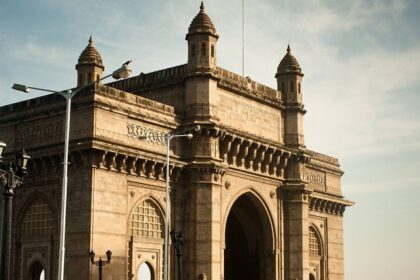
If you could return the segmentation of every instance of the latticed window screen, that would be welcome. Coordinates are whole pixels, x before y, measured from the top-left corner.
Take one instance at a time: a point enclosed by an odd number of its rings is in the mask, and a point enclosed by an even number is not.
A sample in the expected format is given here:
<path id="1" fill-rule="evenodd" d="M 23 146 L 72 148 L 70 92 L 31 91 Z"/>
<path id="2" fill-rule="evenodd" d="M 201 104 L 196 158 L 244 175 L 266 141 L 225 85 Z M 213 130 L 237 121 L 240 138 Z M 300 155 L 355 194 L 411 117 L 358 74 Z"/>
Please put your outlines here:
<path id="1" fill-rule="evenodd" d="M 311 226 L 309 229 L 309 251 L 310 255 L 314 255 L 319 256 L 321 255 L 320 246 L 320 241 L 317 234 L 313 228 Z"/>
<path id="2" fill-rule="evenodd" d="M 137 205 L 131 218 L 131 226 L 130 230 L 132 236 L 138 236 L 148 238 L 162 238 L 162 219 L 158 209 L 156 205 L 153 201 L 149 200 L 145 200 Z"/>
<path id="3" fill-rule="evenodd" d="M 42 234 L 51 232 L 53 220 L 52 216 L 52 212 L 50 208 L 47 203 L 43 200 L 38 198 L 33 201 L 27 208 L 24 214 L 22 226 L 22 230 L 23 234 L 31 235 L 36 234 Z"/>

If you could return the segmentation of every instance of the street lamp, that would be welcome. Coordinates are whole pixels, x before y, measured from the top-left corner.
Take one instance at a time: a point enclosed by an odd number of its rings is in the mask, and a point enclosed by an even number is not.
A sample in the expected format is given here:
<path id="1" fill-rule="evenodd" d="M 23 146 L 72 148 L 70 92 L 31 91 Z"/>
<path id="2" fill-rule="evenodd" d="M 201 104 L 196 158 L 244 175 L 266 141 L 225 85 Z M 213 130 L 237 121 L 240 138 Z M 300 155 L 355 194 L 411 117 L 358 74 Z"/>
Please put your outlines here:
<path id="1" fill-rule="evenodd" d="M 8 162 L 8 163 L 3 162 L 2 157 L 3 152 L 6 147 L 6 144 L 0 140 L 0 182 L 3 187 L 3 194 L 2 225 L 1 242 L 0 265 L 0 279 L 9 280 L 10 276 L 11 243 L 12 227 L 12 206 L 14 191 L 17 188 L 22 184 L 23 176 L 27 173 L 26 168 L 29 157 L 24 150 L 15 154 L 15 163 Z"/>
<path id="2" fill-rule="evenodd" d="M 64 276 L 64 268 L 65 246 L 65 232 L 66 210 L 67 196 L 68 162 L 69 141 L 71 106 L 71 100 L 78 92 L 100 81 L 112 76 L 115 79 L 126 78 L 130 76 L 132 71 L 128 66 L 131 60 L 129 60 L 111 74 L 107 75 L 84 86 L 77 88 L 73 91 L 72 89 L 61 91 L 60 92 L 46 89 L 28 86 L 20 84 L 13 84 L 12 89 L 28 93 L 30 89 L 32 89 L 47 92 L 56 93 L 62 96 L 66 99 L 66 111 L 65 130 L 64 153 L 63 179 L 62 188 L 61 224 L 60 233 L 60 249 L 58 271 L 58 279 L 63 280 Z"/>
<path id="3" fill-rule="evenodd" d="M 172 231 L 171 232 L 171 238 L 174 245 L 175 250 L 177 259 L 177 276 L 176 280 L 180 280 L 184 279 L 182 277 L 182 249 L 184 238 L 184 234 L 180 231 L 178 232 L 174 230 Z"/>
<path id="4" fill-rule="evenodd" d="M 106 265 L 106 264 L 110 264 L 112 253 L 109 249 L 106 253 L 107 260 L 105 261 L 104 262 L 101 258 L 101 256 L 98 261 L 96 261 L 94 260 L 95 256 L 95 254 L 93 250 L 89 253 L 90 260 L 92 265 L 94 265 L 98 266 L 99 274 L 99 280 L 102 280 L 102 267 Z"/>
<path id="5" fill-rule="evenodd" d="M 170 175 L 169 177 L 170 154 L 170 143 L 171 139 L 178 137 L 185 137 L 189 139 L 193 139 L 193 134 L 190 133 L 186 134 L 180 134 L 188 131 L 186 130 L 182 131 L 178 131 L 177 133 L 168 133 L 163 136 L 165 140 L 166 146 L 166 174 L 165 197 L 165 227 L 164 232 L 165 230 L 164 239 L 164 280 L 169 280 L 168 275 L 168 241 L 169 227 L 168 222 L 169 224 L 168 214 L 169 192 L 169 183 Z M 192 129 L 197 133 L 201 128 L 198 124 Z"/>

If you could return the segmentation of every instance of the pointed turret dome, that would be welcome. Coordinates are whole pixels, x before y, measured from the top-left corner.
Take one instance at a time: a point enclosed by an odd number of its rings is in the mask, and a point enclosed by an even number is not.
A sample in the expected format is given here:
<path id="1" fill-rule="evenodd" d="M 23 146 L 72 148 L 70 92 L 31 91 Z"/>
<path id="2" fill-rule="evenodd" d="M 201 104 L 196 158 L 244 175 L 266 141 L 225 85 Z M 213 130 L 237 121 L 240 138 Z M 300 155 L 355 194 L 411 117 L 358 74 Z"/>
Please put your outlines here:
<path id="1" fill-rule="evenodd" d="M 291 50 L 289 45 L 288 45 L 286 54 L 281 61 L 278 66 L 277 70 L 277 74 L 286 74 L 293 73 L 303 75 L 299 64 L 296 58 L 291 54 Z"/>
<path id="2" fill-rule="evenodd" d="M 216 29 L 210 18 L 205 11 L 204 5 L 202 0 L 200 7 L 200 9 L 199 13 L 195 16 L 190 25 L 188 31 L 187 37 L 193 34 L 201 33 L 210 34 L 216 37 L 218 37 L 217 32 L 216 34 Z"/>
<path id="3" fill-rule="evenodd" d="M 92 36 L 90 36 L 88 45 L 82 52 L 79 57 L 77 66 L 86 65 L 94 65 L 104 69 L 103 62 L 101 56 L 95 47 L 94 44 Z"/>

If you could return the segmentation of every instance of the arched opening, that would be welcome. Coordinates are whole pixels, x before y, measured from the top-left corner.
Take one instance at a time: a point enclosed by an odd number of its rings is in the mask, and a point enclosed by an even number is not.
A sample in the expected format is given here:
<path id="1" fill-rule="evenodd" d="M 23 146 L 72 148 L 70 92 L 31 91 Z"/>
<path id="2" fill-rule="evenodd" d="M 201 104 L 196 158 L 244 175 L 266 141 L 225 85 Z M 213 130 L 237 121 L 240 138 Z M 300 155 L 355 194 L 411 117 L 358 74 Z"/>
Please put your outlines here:
<path id="1" fill-rule="evenodd" d="M 226 225 L 225 236 L 224 275 L 226 280 L 235 280 L 244 279 L 253 280 L 274 279 L 275 275 L 274 269 L 275 265 L 274 256 L 272 252 L 273 248 L 272 231 L 270 224 L 269 218 L 262 203 L 250 192 L 239 197 L 235 202 L 230 210 Z"/>
<path id="2" fill-rule="evenodd" d="M 153 270 L 151 266 L 146 262 L 144 262 L 140 267 L 138 271 L 137 280 L 153 280 L 154 278 L 153 274 Z"/>
<path id="3" fill-rule="evenodd" d="M 315 226 L 309 226 L 309 263 L 311 272 L 309 276 L 310 276 L 310 280 L 324 279 L 324 267 L 323 250 L 323 246 L 321 237 L 318 231 Z"/>
<path id="4" fill-rule="evenodd" d="M 44 268 L 40 262 L 35 262 L 31 265 L 30 270 L 30 279 L 33 280 L 45 280 L 45 272 Z"/>

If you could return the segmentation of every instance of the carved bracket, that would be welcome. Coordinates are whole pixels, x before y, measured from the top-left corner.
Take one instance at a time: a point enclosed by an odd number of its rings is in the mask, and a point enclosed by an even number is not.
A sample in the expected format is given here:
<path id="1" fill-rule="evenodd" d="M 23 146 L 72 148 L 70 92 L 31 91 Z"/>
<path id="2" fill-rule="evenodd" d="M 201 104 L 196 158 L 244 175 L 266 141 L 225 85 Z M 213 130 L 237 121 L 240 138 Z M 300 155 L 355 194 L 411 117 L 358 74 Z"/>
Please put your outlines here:
<path id="1" fill-rule="evenodd" d="M 260 143 L 251 139 L 246 139 L 242 137 L 224 132 L 220 133 L 219 142 L 219 158 L 226 164 L 245 169 L 282 178 L 284 178 L 284 171 L 287 166 L 292 154 L 291 152 L 277 147 L 270 146 L 264 143 Z"/>
<path id="2" fill-rule="evenodd" d="M 309 206 L 310 210 L 316 211 L 319 212 L 342 216 L 345 210 L 345 207 L 349 205 L 335 201 L 331 201 L 326 199 L 315 197 L 310 197 L 309 200 Z"/>

